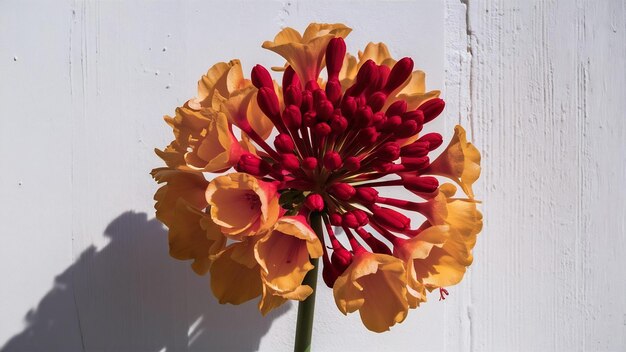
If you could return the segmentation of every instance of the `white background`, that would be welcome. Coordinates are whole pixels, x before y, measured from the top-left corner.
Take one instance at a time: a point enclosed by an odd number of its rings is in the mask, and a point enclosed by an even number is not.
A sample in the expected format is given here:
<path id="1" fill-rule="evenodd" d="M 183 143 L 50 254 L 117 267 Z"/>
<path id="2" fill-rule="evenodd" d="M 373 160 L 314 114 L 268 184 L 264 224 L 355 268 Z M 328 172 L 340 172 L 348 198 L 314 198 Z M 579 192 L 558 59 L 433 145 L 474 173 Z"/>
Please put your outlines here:
<path id="1" fill-rule="evenodd" d="M 4 1 L 0 2 L 0 351 L 291 351 L 297 305 L 287 306 L 262 319 L 253 302 L 239 307 L 218 305 L 210 294 L 207 278 L 194 276 L 187 264 L 168 258 L 166 232 L 154 218 L 152 195 L 157 187 L 147 172 L 160 163 L 151 150 L 166 145 L 172 135 L 160 118 L 195 94 L 196 81 L 214 62 L 240 58 L 248 71 L 253 64 L 282 65 L 280 57 L 259 47 L 286 25 L 302 30 L 310 21 L 343 22 L 354 29 L 347 42 L 352 53 L 370 41 L 386 41 L 395 57 L 413 56 L 417 67 L 426 71 L 428 89 L 442 89 L 448 107 L 437 128 L 450 132 L 460 121 L 483 154 L 483 174 L 474 192 L 482 199 L 485 224 L 475 251 L 475 261 L 465 279 L 443 303 L 434 296 L 389 333 L 373 334 L 362 327 L 357 314 L 346 318 L 335 308 L 331 290 L 319 285 L 314 338 L 315 351 L 626 351 L 626 144 L 626 4 L 622 1 L 348 1 L 177 2 L 173 1 Z"/>

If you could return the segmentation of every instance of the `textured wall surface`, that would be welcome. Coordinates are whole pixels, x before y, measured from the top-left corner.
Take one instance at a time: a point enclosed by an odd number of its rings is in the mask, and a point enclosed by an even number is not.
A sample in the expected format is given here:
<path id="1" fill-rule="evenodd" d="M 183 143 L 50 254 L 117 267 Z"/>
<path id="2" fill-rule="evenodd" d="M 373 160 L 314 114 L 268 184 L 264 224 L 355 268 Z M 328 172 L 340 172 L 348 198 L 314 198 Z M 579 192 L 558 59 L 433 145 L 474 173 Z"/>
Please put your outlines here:
<path id="1" fill-rule="evenodd" d="M 159 162 L 151 150 L 168 142 L 171 135 L 160 118 L 195 94 L 195 83 L 212 63 L 240 57 L 248 70 L 255 62 L 274 67 L 283 61 L 259 46 L 286 25 L 301 29 L 310 21 L 344 22 L 355 30 L 348 38 L 348 49 L 353 53 L 370 41 L 386 41 L 395 56 L 411 56 L 428 75 L 428 88 L 442 90 L 448 106 L 437 126 L 449 130 L 460 121 L 483 154 L 483 175 L 476 189 L 486 221 L 467 277 L 444 303 L 433 297 L 423 307 L 411 312 L 404 323 L 381 335 L 366 332 L 356 314 L 346 318 L 335 308 L 331 291 L 320 284 L 313 349 L 322 351 L 626 351 L 626 145 L 626 5 L 623 0 L 590 1 L 350 1 L 177 2 L 173 1 L 0 1 L 0 161 L 0 351 L 291 351 L 297 305 L 286 306 L 263 319 L 252 302 L 241 307 L 221 306 L 210 295 L 206 278 L 194 276 L 187 264 L 168 258 L 165 229 L 153 218 L 152 195 L 156 187 L 147 172 Z"/>

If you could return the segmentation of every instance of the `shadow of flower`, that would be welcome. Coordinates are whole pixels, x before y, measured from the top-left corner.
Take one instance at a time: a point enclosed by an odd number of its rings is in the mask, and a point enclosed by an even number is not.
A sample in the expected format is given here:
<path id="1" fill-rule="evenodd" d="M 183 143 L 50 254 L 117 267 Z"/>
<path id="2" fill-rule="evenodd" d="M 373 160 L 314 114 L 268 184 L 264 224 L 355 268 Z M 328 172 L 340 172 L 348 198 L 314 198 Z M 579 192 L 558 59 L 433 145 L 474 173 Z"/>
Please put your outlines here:
<path id="1" fill-rule="evenodd" d="M 92 246 L 86 249 L 75 262 L 55 279 L 53 287 L 41 300 L 36 307 L 25 315 L 26 325 L 23 331 L 10 339 L 0 350 L 4 352 L 35 351 L 113 351 L 117 352 L 162 351 L 258 351 L 260 339 L 266 334 L 275 318 L 283 314 L 290 308 L 287 304 L 263 318 L 258 311 L 255 300 L 237 307 L 218 304 L 210 290 L 208 276 L 200 277 L 194 274 L 187 263 L 175 261 L 168 256 L 166 231 L 156 219 L 148 220 L 145 213 L 125 212 L 110 223 L 103 234 L 111 240 L 104 248 L 98 251 Z"/>

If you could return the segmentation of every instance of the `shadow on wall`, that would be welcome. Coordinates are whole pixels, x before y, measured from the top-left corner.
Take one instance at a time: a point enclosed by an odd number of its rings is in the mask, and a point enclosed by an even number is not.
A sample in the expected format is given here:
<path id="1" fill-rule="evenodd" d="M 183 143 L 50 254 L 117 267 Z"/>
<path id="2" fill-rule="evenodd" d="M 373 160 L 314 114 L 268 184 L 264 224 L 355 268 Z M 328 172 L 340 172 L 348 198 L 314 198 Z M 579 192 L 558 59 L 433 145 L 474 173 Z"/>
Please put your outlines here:
<path id="1" fill-rule="evenodd" d="M 0 350 L 4 352 L 71 351 L 114 351 L 118 352 L 159 351 L 258 351 L 260 339 L 267 333 L 273 320 L 287 311 L 290 307 L 286 305 L 264 317 L 258 312 L 255 301 L 236 307 L 218 304 L 211 294 L 208 277 L 200 277 L 194 274 L 187 263 L 175 261 L 167 255 L 167 233 L 156 219 L 148 220 L 145 213 L 126 212 L 115 219 L 104 232 L 111 242 L 99 252 L 92 246 L 84 251 L 74 264 L 57 277 L 51 290 L 45 295 L 36 308 L 25 315 L 26 326 L 23 331 L 9 340 Z"/>

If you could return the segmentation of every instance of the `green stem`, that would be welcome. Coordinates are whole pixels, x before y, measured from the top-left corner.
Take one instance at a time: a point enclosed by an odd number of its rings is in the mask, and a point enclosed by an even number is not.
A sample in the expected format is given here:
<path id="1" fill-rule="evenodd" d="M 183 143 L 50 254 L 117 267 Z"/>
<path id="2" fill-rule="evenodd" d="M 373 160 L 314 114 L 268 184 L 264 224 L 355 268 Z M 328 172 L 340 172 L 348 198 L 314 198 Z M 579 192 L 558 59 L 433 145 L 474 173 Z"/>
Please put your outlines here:
<path id="1" fill-rule="evenodd" d="M 316 287 L 319 263 L 319 259 L 315 258 L 310 261 L 315 267 L 307 273 L 303 281 L 303 285 L 309 285 L 313 290 L 312 294 L 303 301 L 299 302 L 298 311 L 294 352 L 311 352 L 311 344 L 314 315 Z M 321 217 L 319 213 L 314 213 L 310 215 L 311 226 L 319 238 L 323 238 Z"/>

